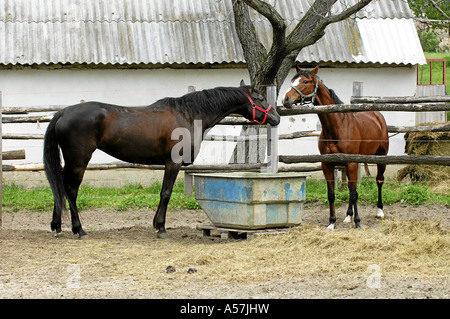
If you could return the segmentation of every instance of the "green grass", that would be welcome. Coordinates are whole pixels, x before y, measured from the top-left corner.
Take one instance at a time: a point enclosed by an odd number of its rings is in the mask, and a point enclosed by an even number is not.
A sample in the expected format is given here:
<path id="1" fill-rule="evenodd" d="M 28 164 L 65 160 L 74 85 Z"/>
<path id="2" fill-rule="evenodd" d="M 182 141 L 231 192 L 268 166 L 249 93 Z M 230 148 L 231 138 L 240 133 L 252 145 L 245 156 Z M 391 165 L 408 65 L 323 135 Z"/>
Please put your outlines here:
<path id="1" fill-rule="evenodd" d="M 145 209 L 156 210 L 159 203 L 161 183 L 156 183 L 148 187 L 144 187 L 140 185 L 132 185 L 121 188 L 110 188 L 81 186 L 77 203 L 80 210 L 104 207 L 110 207 L 119 211 L 130 209 Z M 386 182 L 383 188 L 383 200 L 385 204 L 402 203 L 413 205 L 432 205 L 436 203 L 450 204 L 450 194 L 434 194 L 427 186 L 418 183 L 409 185 L 396 182 Z M 30 210 L 39 211 L 51 211 L 53 207 L 53 198 L 50 188 L 45 188 L 30 190 L 23 189 L 15 185 L 3 187 L 3 207 L 8 211 Z M 201 209 L 193 195 L 185 197 L 183 181 L 175 184 L 168 209 Z M 306 202 L 316 202 L 327 204 L 327 194 L 326 183 L 322 180 L 308 179 L 306 187 Z M 366 204 L 377 204 L 377 187 L 373 178 L 364 178 L 358 187 L 359 202 Z M 340 205 L 348 202 L 349 194 L 348 190 L 336 191 L 336 204 Z"/>
<path id="2" fill-rule="evenodd" d="M 131 185 L 120 188 L 107 188 L 103 187 L 95 188 L 83 185 L 80 189 L 77 204 L 80 210 L 92 208 L 110 207 L 120 211 L 128 209 L 149 209 L 156 210 L 159 204 L 161 185 L 160 183 L 156 183 L 148 187 L 144 187 L 140 185 Z M 53 209 L 53 197 L 50 188 L 45 188 L 30 190 L 26 190 L 15 185 L 3 187 L 3 207 L 16 211 L 24 209 L 41 211 Z M 181 181 L 175 184 L 168 209 L 200 209 L 193 195 L 189 196 L 184 196 L 184 185 Z"/>
<path id="3" fill-rule="evenodd" d="M 412 184 L 408 184 L 392 181 L 386 181 L 383 187 L 383 204 L 405 203 L 411 205 L 432 205 L 436 203 L 441 203 L 446 205 L 450 205 L 450 194 L 440 194 L 432 192 L 427 185 L 418 183 Z M 376 204 L 378 199 L 377 187 L 373 178 L 363 178 L 362 182 L 358 184 L 358 202 L 365 204 Z M 317 201 L 323 203 L 328 203 L 326 182 L 318 180 L 308 180 L 306 188 L 307 193 L 306 202 L 312 202 Z M 341 191 L 336 189 L 335 196 L 335 204 L 340 205 L 348 202 L 349 198 L 349 193 L 347 189 Z"/>

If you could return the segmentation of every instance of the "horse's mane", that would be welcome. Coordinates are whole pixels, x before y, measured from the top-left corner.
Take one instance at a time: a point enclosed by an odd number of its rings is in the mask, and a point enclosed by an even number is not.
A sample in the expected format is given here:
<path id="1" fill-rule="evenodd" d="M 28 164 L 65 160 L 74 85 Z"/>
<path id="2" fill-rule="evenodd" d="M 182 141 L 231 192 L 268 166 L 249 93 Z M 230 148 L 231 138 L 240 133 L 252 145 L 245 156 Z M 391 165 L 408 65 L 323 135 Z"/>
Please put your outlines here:
<path id="1" fill-rule="evenodd" d="M 336 104 L 344 104 L 344 103 L 337 95 L 334 90 L 327 87 L 319 77 L 319 79 L 325 87 L 330 93 L 331 98 L 335 101 Z M 300 70 L 291 80 L 291 82 L 295 80 L 297 78 L 301 76 L 304 76 L 309 78 L 310 72 L 311 71 L 304 70 Z M 316 77 L 318 78 L 317 75 Z M 316 101 L 315 102 L 316 104 Z"/>
<path id="2" fill-rule="evenodd" d="M 248 90 L 249 87 L 219 87 L 211 89 L 204 89 L 206 90 L 192 92 L 180 97 L 168 97 L 158 100 L 155 104 L 165 105 L 169 106 L 183 114 L 192 118 L 194 118 L 201 114 L 215 113 L 224 111 L 224 108 L 228 108 L 237 104 L 238 103 L 245 103 L 245 96 L 243 93 Z"/>

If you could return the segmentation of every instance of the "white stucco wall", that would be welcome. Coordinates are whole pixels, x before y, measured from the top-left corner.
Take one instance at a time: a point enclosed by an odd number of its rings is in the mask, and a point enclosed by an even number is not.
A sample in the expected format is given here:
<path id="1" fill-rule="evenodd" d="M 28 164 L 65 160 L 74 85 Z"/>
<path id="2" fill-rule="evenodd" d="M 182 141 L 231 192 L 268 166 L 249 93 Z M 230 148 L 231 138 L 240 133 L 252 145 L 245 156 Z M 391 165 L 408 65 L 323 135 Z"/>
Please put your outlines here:
<path id="1" fill-rule="evenodd" d="M 189 86 L 195 86 L 197 90 L 222 86 L 238 86 L 241 79 L 249 83 L 247 69 L 211 69 L 207 70 L 171 69 L 149 69 L 99 70 L 65 69 L 41 70 L 27 69 L 29 70 L 0 70 L 0 90 L 3 94 L 3 106 L 67 105 L 75 104 L 82 100 L 92 100 L 128 106 L 147 105 L 165 96 L 180 96 L 186 94 Z M 319 70 L 319 75 L 326 85 L 334 90 L 346 104 L 350 101 L 353 81 L 364 82 L 363 95 L 382 96 L 410 96 L 415 94 L 415 67 L 385 67 L 360 69 L 352 68 L 323 68 Z M 196 163 L 227 163 L 236 143 L 227 142 L 226 146 L 221 145 L 217 146 L 218 142 L 203 142 L 202 151 Z M 9 163 L 42 163 L 42 140 L 27 141 L 17 140 L 3 140 L 3 150 L 21 149 L 25 147 L 27 159 L 19 161 Z M 279 148 L 280 154 L 317 154 L 317 138 L 280 141 Z M 318 121 L 317 115 L 308 115 L 283 118 L 279 128 L 280 134 L 292 131 L 316 129 Z M 3 133 L 15 132 L 41 134 L 45 132 L 48 123 L 39 124 L 3 124 Z M 391 125 L 414 125 L 415 117 L 414 113 L 402 113 L 384 112 L 387 122 Z M 402 154 L 404 147 L 403 136 L 400 134 L 391 140 L 390 154 Z M 240 127 L 222 127 L 215 128 L 214 134 L 227 135 L 239 135 Z M 97 150 L 90 163 L 103 163 L 117 160 Z M 289 84 L 290 79 L 295 73 L 293 69 L 280 91 L 279 103 Z M 217 147 L 211 147 L 212 143 Z"/>

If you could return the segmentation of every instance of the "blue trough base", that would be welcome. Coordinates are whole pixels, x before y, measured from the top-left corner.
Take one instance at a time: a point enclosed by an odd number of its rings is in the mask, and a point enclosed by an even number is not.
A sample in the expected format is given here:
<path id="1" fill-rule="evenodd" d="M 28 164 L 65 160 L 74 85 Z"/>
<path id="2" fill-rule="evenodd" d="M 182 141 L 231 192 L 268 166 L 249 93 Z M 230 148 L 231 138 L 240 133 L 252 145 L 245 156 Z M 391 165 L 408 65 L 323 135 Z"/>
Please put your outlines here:
<path id="1" fill-rule="evenodd" d="M 305 189 L 306 175 L 295 173 L 280 173 L 276 174 L 235 172 L 237 173 L 222 173 L 194 174 L 195 195 L 196 199 L 214 226 L 241 229 L 258 229 L 287 227 L 301 224 L 303 203 L 305 199 Z"/>

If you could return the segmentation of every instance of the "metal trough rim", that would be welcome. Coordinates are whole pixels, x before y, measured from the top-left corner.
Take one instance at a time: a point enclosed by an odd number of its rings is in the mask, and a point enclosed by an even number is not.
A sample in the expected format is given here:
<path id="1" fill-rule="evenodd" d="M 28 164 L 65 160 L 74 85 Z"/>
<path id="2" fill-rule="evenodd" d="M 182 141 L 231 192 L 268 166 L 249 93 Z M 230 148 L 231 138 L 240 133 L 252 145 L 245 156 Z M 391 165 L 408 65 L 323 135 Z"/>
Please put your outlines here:
<path id="1" fill-rule="evenodd" d="M 305 178 L 311 175 L 307 174 L 295 172 L 272 173 L 240 172 L 224 172 L 222 173 L 191 173 L 192 176 L 212 177 L 227 178 L 234 179 L 243 178 L 260 179 L 289 178 L 294 178 L 301 177 Z"/>

